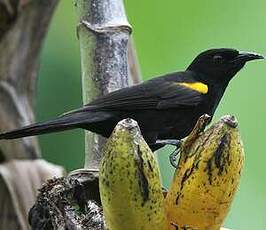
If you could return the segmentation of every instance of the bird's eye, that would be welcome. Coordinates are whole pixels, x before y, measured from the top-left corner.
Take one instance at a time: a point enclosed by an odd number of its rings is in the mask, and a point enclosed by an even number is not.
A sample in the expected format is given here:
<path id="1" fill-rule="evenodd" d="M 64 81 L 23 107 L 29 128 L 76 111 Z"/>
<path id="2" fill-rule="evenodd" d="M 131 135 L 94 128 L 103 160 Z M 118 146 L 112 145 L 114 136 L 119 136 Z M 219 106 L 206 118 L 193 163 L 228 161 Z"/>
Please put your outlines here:
<path id="1" fill-rule="evenodd" d="M 213 61 L 217 64 L 221 64 L 223 61 L 223 57 L 219 55 L 215 55 L 214 57 L 213 55 Z"/>

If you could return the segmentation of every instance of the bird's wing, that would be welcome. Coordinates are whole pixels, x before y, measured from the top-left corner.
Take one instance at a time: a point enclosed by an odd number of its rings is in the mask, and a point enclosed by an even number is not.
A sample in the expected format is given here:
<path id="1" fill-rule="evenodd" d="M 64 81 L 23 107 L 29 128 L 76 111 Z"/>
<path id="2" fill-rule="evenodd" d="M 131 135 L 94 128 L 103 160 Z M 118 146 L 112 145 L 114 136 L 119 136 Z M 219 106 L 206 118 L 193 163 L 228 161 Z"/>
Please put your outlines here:
<path id="1" fill-rule="evenodd" d="M 187 86 L 186 84 L 194 83 L 190 78 L 188 83 L 184 83 L 181 78 L 176 78 L 164 76 L 143 83 L 138 85 L 118 90 L 107 95 L 103 96 L 84 106 L 84 107 L 72 112 L 79 112 L 91 110 L 117 110 L 128 111 L 132 110 L 153 109 L 163 109 L 183 107 L 196 106 L 202 101 L 203 97 L 203 93 L 199 91 Z"/>

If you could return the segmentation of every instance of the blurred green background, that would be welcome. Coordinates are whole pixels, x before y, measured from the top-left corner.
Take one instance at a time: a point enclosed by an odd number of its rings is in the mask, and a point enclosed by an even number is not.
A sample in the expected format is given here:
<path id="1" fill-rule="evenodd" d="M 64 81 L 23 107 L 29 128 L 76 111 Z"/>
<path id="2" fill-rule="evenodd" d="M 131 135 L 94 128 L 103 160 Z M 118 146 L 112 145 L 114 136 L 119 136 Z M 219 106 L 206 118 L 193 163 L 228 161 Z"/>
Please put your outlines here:
<path id="1" fill-rule="evenodd" d="M 194 56 L 203 50 L 214 47 L 233 47 L 242 50 L 255 51 L 266 55 L 266 22 L 265 18 L 266 0 L 237 0 L 211 1 L 207 0 L 195 1 L 180 1 L 166 0 L 162 1 L 146 0 L 128 0 L 125 2 L 129 20 L 133 27 L 133 33 L 143 76 L 144 79 L 172 71 L 185 69 Z M 266 229 L 266 200 L 265 165 L 266 156 L 264 152 L 265 130 L 266 126 L 265 121 L 266 110 L 265 106 L 266 62 L 252 62 L 245 67 L 231 83 L 216 114 L 216 119 L 227 113 L 236 115 L 239 121 L 246 154 L 245 167 L 239 191 L 225 225 L 233 229 L 242 230 L 248 230 L 252 229 L 261 230 Z M 38 90 L 36 106 L 37 120 L 45 120 L 69 110 L 81 106 L 81 82 L 79 48 L 75 30 L 76 20 L 72 1 L 61 1 L 54 16 L 42 53 L 40 75 L 38 82 Z M 50 161 L 64 166 L 69 170 L 82 167 L 84 147 L 83 138 L 83 131 L 78 130 L 57 134 L 45 135 L 40 137 L 43 156 Z M 166 163 L 168 154 L 160 154 L 160 161 L 164 184 L 168 186 L 168 183 L 172 170 Z M 170 149 L 162 151 L 169 153 Z"/>

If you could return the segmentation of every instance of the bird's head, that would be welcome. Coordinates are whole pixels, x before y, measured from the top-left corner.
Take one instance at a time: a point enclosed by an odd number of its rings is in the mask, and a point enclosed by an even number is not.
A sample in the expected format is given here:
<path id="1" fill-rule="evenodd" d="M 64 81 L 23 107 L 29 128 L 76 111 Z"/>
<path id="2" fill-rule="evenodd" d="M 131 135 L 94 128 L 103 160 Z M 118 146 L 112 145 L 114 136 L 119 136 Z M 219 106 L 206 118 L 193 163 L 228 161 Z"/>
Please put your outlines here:
<path id="1" fill-rule="evenodd" d="M 264 59 L 263 56 L 255 53 L 247 52 L 241 52 L 235 49 L 222 48 L 218 49 L 211 49 L 203 52 L 198 55 L 189 66 L 187 69 L 196 73 L 201 76 L 201 80 L 207 83 L 214 82 L 221 82 L 228 83 L 232 78 L 246 63 L 246 62 L 251 61 L 257 59 Z"/>

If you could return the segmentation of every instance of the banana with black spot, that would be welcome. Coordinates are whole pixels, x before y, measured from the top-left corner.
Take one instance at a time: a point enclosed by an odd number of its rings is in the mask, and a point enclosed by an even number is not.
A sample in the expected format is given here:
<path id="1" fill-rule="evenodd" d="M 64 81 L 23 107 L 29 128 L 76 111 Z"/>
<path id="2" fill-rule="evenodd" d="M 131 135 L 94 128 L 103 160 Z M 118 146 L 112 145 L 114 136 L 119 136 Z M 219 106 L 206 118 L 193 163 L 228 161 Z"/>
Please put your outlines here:
<path id="1" fill-rule="evenodd" d="M 113 133 L 107 142 L 100 168 L 99 178 L 100 192 L 103 209 L 106 225 L 109 230 L 160 230 L 164 229 L 166 222 L 166 218 L 164 206 L 164 199 L 161 186 L 158 166 L 153 154 L 141 135 L 137 123 L 130 119 L 126 119 L 118 123 Z"/>
<path id="2" fill-rule="evenodd" d="M 242 144 L 237 126 L 237 122 L 235 118 L 231 116 L 225 116 L 219 121 L 204 132 L 203 131 L 209 118 L 206 115 L 200 118 L 196 126 L 192 132 L 181 146 L 181 156 L 173 180 L 166 198 L 167 227 L 165 229 L 169 230 L 184 229 L 211 230 L 219 230 L 221 227 L 228 212 L 239 183 L 244 160 L 244 154 Z"/>

